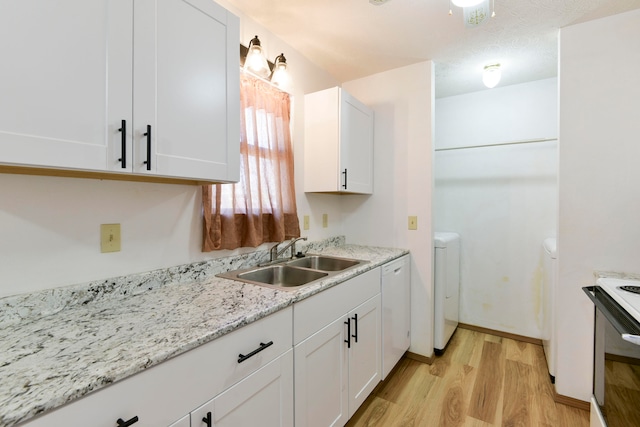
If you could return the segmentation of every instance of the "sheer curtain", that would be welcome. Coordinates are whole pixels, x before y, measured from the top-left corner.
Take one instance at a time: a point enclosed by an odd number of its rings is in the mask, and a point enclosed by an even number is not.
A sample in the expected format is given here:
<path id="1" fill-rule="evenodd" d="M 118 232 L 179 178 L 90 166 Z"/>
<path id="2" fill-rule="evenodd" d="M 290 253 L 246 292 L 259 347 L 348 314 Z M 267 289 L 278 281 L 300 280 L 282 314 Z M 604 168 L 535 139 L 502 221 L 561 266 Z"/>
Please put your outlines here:
<path id="1" fill-rule="evenodd" d="M 240 181 L 236 184 L 203 185 L 204 228 L 203 233 L 203 251 L 244 247 L 255 247 L 265 242 L 275 242 L 300 236 L 295 197 L 293 158 L 290 130 L 290 97 L 267 83 L 246 74 L 241 74 L 241 148 Z"/>

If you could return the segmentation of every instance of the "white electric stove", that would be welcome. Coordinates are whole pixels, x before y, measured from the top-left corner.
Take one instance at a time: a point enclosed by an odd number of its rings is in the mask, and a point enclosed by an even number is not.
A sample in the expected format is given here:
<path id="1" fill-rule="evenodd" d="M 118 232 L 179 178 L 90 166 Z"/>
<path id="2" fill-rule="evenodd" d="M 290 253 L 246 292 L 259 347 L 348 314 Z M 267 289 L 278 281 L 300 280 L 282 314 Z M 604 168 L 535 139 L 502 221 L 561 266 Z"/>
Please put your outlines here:
<path id="1" fill-rule="evenodd" d="M 597 280 L 596 285 L 599 286 L 623 308 L 639 322 L 640 322 L 640 281 L 636 280 L 611 278 L 601 278 Z"/>
<path id="2" fill-rule="evenodd" d="M 640 280 L 609 278 L 601 278 L 596 281 L 596 286 L 582 288 L 594 304 L 595 323 L 594 328 L 594 372 L 593 395 L 591 413 L 591 426 L 625 427 L 640 426 L 640 397 L 632 390 L 628 389 L 629 384 L 640 384 L 640 310 Z"/>

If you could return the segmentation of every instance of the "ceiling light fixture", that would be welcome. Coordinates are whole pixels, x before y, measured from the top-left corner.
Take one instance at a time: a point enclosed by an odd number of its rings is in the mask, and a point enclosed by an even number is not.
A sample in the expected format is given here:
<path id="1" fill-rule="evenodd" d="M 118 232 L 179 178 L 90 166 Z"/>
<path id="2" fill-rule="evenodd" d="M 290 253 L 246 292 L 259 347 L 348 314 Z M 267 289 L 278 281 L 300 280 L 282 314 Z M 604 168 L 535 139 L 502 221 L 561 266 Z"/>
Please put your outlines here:
<path id="1" fill-rule="evenodd" d="M 270 79 L 273 84 L 286 91 L 290 89 L 291 82 L 291 78 L 289 73 L 287 70 L 287 64 L 286 59 L 283 53 L 282 53 L 275 58 L 275 62 L 273 67 L 273 71 Z"/>
<path id="2" fill-rule="evenodd" d="M 450 6 L 449 15 L 453 15 L 452 4 L 463 9 L 464 21 L 466 27 L 475 27 L 485 22 L 487 17 L 490 16 L 491 18 L 495 17 L 495 0 L 470 0 L 450 0 Z"/>
<path id="3" fill-rule="evenodd" d="M 389 1 L 390 0 L 369 0 L 370 4 L 376 5 L 381 5 Z"/>
<path id="4" fill-rule="evenodd" d="M 483 2 L 485 0 L 451 0 L 452 2 L 455 6 L 464 8 L 469 7 L 475 6 Z"/>
<path id="5" fill-rule="evenodd" d="M 248 71 L 262 78 L 268 78 L 271 72 L 268 62 L 263 53 L 260 41 L 257 35 L 250 41 L 244 64 L 244 70 Z"/>
<path id="6" fill-rule="evenodd" d="M 483 73 L 483 82 L 487 88 L 494 88 L 500 81 L 501 77 L 501 73 L 500 64 L 496 63 L 497 64 L 485 65 Z"/>
<path id="7" fill-rule="evenodd" d="M 287 62 L 283 53 L 277 56 L 273 62 L 267 60 L 263 54 L 261 45 L 257 35 L 250 42 L 248 48 L 240 43 L 240 63 L 241 69 L 271 83 L 283 91 L 291 93 L 292 89 L 292 79 L 287 68 Z"/>

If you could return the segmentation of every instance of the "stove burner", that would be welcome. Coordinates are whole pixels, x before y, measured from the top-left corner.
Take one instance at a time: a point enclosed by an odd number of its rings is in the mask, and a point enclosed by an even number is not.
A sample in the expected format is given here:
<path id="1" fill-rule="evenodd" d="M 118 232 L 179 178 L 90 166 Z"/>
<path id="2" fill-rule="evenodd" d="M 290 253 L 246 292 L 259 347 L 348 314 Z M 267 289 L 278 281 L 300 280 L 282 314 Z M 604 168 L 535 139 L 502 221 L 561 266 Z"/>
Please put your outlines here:
<path id="1" fill-rule="evenodd" d="M 632 292 L 630 293 L 640 294 L 640 286 L 620 286 L 619 288 L 625 291 Z"/>

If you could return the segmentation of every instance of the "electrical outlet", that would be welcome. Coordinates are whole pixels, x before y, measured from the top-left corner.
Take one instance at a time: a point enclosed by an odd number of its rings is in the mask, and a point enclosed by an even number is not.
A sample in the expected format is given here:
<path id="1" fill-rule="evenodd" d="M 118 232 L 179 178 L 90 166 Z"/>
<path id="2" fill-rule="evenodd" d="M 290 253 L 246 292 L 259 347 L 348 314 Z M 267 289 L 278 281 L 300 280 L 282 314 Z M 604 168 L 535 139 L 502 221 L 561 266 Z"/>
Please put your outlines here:
<path id="1" fill-rule="evenodd" d="M 328 213 L 327 215 L 326 213 L 322 215 L 322 224 L 323 228 L 327 228 L 328 226 Z"/>
<path id="2" fill-rule="evenodd" d="M 100 228 L 101 232 L 101 253 L 113 252 L 117 252 L 121 250 L 121 229 L 120 224 L 101 224 Z"/>
<path id="3" fill-rule="evenodd" d="M 408 219 L 408 229 L 411 230 L 417 230 L 417 216 L 409 216 Z"/>
<path id="4" fill-rule="evenodd" d="M 304 215 L 303 220 L 303 229 L 305 230 L 309 230 L 310 226 L 309 221 L 309 215 Z"/>

